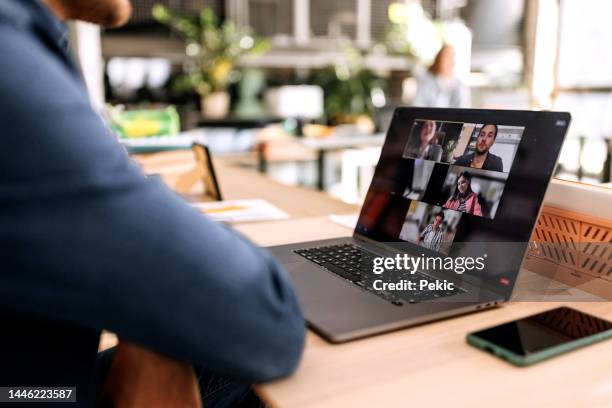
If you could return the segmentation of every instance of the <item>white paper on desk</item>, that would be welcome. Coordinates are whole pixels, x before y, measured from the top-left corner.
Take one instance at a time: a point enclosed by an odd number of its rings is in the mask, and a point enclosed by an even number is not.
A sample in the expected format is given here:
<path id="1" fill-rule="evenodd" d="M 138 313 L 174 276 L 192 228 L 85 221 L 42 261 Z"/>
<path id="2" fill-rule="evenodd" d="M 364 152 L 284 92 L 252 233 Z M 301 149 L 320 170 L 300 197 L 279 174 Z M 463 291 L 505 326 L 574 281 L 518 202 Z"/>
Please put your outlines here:
<path id="1" fill-rule="evenodd" d="M 343 214 L 345 215 L 331 214 L 329 217 L 331 221 L 342 226 L 346 227 L 350 229 L 354 229 L 357 223 L 359 215 L 358 213 L 353 213 L 351 214 Z"/>
<path id="2" fill-rule="evenodd" d="M 152 148 L 156 147 L 163 148 L 177 148 L 181 147 L 188 148 L 192 145 L 194 138 L 190 133 L 180 133 L 176 135 L 168 135 L 134 138 L 121 138 L 119 139 L 122 144 L 129 148 Z"/>
<path id="3" fill-rule="evenodd" d="M 214 220 L 224 222 L 236 222 L 259 221 L 277 220 L 289 218 L 288 214 L 270 203 L 262 199 L 246 199 L 244 200 L 237 200 L 210 202 L 192 203 L 191 205 L 197 208 Z"/>

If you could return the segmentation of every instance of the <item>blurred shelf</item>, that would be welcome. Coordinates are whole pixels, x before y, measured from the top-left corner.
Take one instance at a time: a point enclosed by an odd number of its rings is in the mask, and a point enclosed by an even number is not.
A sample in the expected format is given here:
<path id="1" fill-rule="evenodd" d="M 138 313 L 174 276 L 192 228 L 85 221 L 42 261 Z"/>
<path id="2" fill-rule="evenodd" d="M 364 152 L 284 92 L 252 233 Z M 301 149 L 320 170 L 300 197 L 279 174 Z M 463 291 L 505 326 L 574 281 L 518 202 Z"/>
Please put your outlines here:
<path id="1" fill-rule="evenodd" d="M 246 67 L 269 68 L 285 68 L 316 69 L 331 65 L 344 58 L 344 54 L 340 51 L 316 50 L 294 50 L 286 49 L 284 50 L 272 50 L 268 53 L 262 56 L 249 56 L 242 58 L 240 64 Z M 410 71 L 414 65 L 408 57 L 373 54 L 368 54 L 365 58 L 364 64 L 366 68 L 373 70 L 390 71 Z"/>
<path id="2" fill-rule="evenodd" d="M 185 58 L 184 52 L 185 48 L 183 41 L 177 38 L 167 38 L 155 36 L 115 35 L 104 35 L 101 37 L 103 58 L 107 59 L 114 57 L 121 57 L 130 58 L 134 57 L 151 58 L 164 58 L 169 60 L 174 63 L 181 63 Z"/>
<path id="3" fill-rule="evenodd" d="M 184 45 L 182 41 L 178 39 L 124 35 L 113 35 L 111 36 L 102 36 L 102 43 L 103 57 L 107 59 L 113 57 L 126 57 L 163 58 L 177 64 L 181 63 L 185 60 Z M 264 55 L 260 56 L 248 56 L 241 59 L 239 65 L 246 67 L 263 68 L 278 68 L 317 69 L 330 65 L 344 57 L 343 51 L 311 48 L 274 48 Z M 376 54 L 368 54 L 365 58 L 365 66 L 371 70 L 392 71 L 411 71 L 414 63 L 407 57 Z"/>

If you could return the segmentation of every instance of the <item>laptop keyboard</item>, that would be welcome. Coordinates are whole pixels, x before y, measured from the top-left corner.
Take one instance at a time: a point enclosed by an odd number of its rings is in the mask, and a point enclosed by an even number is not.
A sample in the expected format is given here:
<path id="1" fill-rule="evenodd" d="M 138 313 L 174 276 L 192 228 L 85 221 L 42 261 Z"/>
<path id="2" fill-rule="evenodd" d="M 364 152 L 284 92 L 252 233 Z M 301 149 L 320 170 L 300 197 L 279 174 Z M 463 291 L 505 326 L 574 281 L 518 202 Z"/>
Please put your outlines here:
<path id="1" fill-rule="evenodd" d="M 294 252 L 327 270 L 349 281 L 354 284 L 379 296 L 395 305 L 399 306 L 409 303 L 415 303 L 438 298 L 446 297 L 465 292 L 463 289 L 456 287 L 452 290 L 441 291 L 421 290 L 414 290 L 395 293 L 377 290 L 366 284 L 366 280 L 373 281 L 374 277 L 384 280 L 385 274 L 377 275 L 372 274 L 373 260 L 376 255 L 352 244 L 343 244 L 296 250 Z M 419 272 L 413 273 L 408 272 L 400 273 L 396 271 L 392 277 L 418 283 L 422 280 L 434 282 L 434 278 Z M 397 295 L 401 293 L 402 297 Z"/>

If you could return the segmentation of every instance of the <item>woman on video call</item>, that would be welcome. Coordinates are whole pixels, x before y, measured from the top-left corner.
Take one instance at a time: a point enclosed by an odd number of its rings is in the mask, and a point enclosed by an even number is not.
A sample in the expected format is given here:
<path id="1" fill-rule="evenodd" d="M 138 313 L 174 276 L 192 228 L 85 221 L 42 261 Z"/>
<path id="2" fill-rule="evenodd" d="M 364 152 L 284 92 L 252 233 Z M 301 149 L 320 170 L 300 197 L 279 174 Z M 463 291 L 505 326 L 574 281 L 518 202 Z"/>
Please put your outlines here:
<path id="1" fill-rule="evenodd" d="M 481 207 L 476 193 L 471 189 L 471 181 L 472 177 L 469 172 L 465 171 L 465 172 L 460 173 L 457 179 L 456 186 L 454 193 L 446 202 L 442 207 L 462 212 L 478 216 L 483 216 Z"/>
<path id="2" fill-rule="evenodd" d="M 436 122 L 432 120 L 427 120 L 421 123 L 420 133 L 418 137 L 412 136 L 405 149 L 403 155 L 405 157 L 415 158 L 436 161 L 440 161 L 443 153 L 442 148 L 438 142 L 436 136 Z"/>

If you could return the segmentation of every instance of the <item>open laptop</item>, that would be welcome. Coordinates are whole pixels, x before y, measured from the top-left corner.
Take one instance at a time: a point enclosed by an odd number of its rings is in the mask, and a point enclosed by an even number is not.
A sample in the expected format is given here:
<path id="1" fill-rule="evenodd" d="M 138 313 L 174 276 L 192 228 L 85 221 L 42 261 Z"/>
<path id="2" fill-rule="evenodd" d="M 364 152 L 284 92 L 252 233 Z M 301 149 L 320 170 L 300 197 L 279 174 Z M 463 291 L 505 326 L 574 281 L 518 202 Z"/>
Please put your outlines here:
<path id="1" fill-rule="evenodd" d="M 269 248 L 291 275 L 305 317 L 313 329 L 332 342 L 341 342 L 495 306 L 509 299 L 516 280 L 570 121 L 569 113 L 551 112 L 418 108 L 398 108 L 394 113 L 376 169 L 352 237 L 279 246 Z M 382 273 L 380 267 L 383 257 L 393 257 L 398 263 L 390 262 Z"/>

